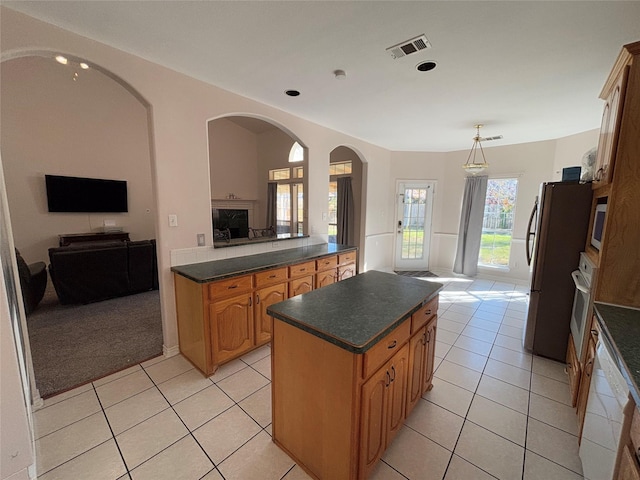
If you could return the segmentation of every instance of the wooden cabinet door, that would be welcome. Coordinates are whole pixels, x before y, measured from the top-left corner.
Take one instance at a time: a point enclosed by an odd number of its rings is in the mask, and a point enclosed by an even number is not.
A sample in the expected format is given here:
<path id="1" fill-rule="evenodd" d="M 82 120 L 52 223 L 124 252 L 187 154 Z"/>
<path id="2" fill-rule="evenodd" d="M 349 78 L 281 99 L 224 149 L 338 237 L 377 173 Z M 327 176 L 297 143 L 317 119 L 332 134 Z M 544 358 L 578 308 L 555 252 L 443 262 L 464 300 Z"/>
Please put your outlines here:
<path id="1" fill-rule="evenodd" d="M 289 298 L 305 293 L 309 292 L 313 290 L 313 274 L 308 276 L 304 277 L 293 280 L 289 282 Z"/>
<path id="2" fill-rule="evenodd" d="M 402 426 L 406 417 L 407 376 L 408 354 L 408 346 L 406 343 L 405 346 L 393 356 L 388 367 L 390 376 L 390 384 L 388 388 L 389 401 L 388 402 L 388 431 L 386 437 L 386 445 L 389 445 Z"/>
<path id="3" fill-rule="evenodd" d="M 335 283 L 337 278 L 337 269 L 333 269 L 325 271 L 316 273 L 316 288 L 321 288 L 331 284 Z"/>
<path id="4" fill-rule="evenodd" d="M 382 367 L 367 381 L 362 385 L 361 414 L 360 425 L 359 478 L 367 478 L 384 452 L 386 445 L 388 388 L 390 384 L 390 374 L 387 368 Z"/>
<path id="5" fill-rule="evenodd" d="M 347 265 L 338 267 L 338 281 L 344 280 L 351 277 L 355 276 L 356 272 L 356 269 L 355 264 L 351 264 Z"/>
<path id="6" fill-rule="evenodd" d="M 409 416 L 411 412 L 421 397 L 423 392 L 424 380 L 424 372 L 426 357 L 426 327 L 423 327 L 411 337 L 409 344 L 408 381 L 406 415 Z"/>
<path id="7" fill-rule="evenodd" d="M 437 316 L 434 316 L 428 323 L 426 326 L 426 337 L 425 356 L 423 389 L 423 393 L 432 389 L 432 383 L 434 370 L 435 360 L 436 335 L 437 329 Z"/>
<path id="8" fill-rule="evenodd" d="M 580 381 L 580 365 L 575 348 L 574 341 L 572 334 L 570 332 L 568 343 L 567 353 L 566 357 L 567 369 L 569 380 L 572 405 L 574 408 L 576 405 Z"/>
<path id="9" fill-rule="evenodd" d="M 625 67 L 617 82 L 607 97 L 603 111 L 596 161 L 595 181 L 597 186 L 605 185 L 611 181 L 614 167 L 614 163 L 622 114 L 622 110 L 629 67 Z"/>
<path id="10" fill-rule="evenodd" d="M 620 462 L 618 472 L 616 476 L 616 480 L 640 480 L 640 468 L 634 455 L 629 444 L 622 446 L 622 450 L 620 458 Z"/>
<path id="11" fill-rule="evenodd" d="M 589 336 L 585 361 L 581 377 L 577 401 L 577 410 L 579 431 L 580 433 L 579 438 L 581 438 L 582 430 L 587 404 L 592 373 L 593 373 L 594 365 L 596 354 L 596 347 L 595 342 L 592 336 Z"/>
<path id="12" fill-rule="evenodd" d="M 287 283 L 280 284 L 258 290 L 255 295 L 255 344 L 260 345 L 270 341 L 272 332 L 272 317 L 265 312 L 269 306 L 287 299 Z"/>
<path id="13" fill-rule="evenodd" d="M 210 328 L 213 347 L 212 351 L 214 364 L 220 363 L 248 351 L 254 344 L 254 328 L 252 298 L 251 294 L 245 294 L 210 304 Z"/>

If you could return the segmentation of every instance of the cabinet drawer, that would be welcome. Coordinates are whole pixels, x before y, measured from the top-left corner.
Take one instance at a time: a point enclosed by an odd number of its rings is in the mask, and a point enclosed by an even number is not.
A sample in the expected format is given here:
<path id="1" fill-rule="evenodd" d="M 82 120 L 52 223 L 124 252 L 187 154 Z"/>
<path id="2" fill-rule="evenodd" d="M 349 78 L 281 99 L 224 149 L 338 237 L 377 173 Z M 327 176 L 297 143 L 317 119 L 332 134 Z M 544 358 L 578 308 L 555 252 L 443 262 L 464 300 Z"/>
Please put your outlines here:
<path id="1" fill-rule="evenodd" d="M 341 265 L 345 265 L 351 263 L 355 263 L 356 259 L 356 251 L 346 253 L 338 255 L 338 264 Z"/>
<path id="2" fill-rule="evenodd" d="M 315 273 L 315 264 L 314 260 L 309 262 L 302 263 L 294 265 L 289 267 L 289 276 L 292 278 L 303 275 L 307 275 L 311 273 Z"/>
<path id="3" fill-rule="evenodd" d="M 337 256 L 335 255 L 333 256 L 327 257 L 321 258 L 323 259 L 316 260 L 316 270 L 319 271 L 335 268 L 337 267 Z"/>
<path id="4" fill-rule="evenodd" d="M 246 275 L 244 276 L 234 277 L 229 279 L 212 282 L 209 286 L 209 296 L 210 300 L 216 299 L 220 297 L 251 291 L 253 284 L 251 275 Z"/>
<path id="5" fill-rule="evenodd" d="M 255 274 L 255 282 L 256 288 L 281 282 L 287 280 L 287 267 L 273 269 L 261 272 Z"/>
<path id="6" fill-rule="evenodd" d="M 398 351 L 409 338 L 411 322 L 409 318 L 397 327 L 364 354 L 364 365 L 363 378 L 367 378 L 372 374 L 390 358 L 394 354 Z"/>
<path id="7" fill-rule="evenodd" d="M 438 297 L 436 297 L 423 306 L 418 311 L 414 312 L 411 318 L 411 332 L 414 333 L 427 323 L 427 321 L 431 318 L 437 313 L 438 307 Z"/>

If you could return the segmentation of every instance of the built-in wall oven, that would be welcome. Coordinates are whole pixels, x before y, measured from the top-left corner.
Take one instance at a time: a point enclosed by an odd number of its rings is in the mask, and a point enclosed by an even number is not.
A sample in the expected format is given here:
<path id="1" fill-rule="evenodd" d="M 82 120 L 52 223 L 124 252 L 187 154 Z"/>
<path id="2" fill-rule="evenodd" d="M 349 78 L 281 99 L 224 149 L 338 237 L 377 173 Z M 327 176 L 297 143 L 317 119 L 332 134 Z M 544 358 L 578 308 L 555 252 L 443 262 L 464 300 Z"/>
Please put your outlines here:
<path id="1" fill-rule="evenodd" d="M 570 327 L 578 360 L 582 358 L 583 346 L 587 337 L 585 334 L 585 328 L 589 324 L 592 307 L 592 299 L 591 288 L 595 279 L 597 269 L 584 252 L 580 252 L 579 268 L 571 273 L 576 288 L 575 290 Z"/>

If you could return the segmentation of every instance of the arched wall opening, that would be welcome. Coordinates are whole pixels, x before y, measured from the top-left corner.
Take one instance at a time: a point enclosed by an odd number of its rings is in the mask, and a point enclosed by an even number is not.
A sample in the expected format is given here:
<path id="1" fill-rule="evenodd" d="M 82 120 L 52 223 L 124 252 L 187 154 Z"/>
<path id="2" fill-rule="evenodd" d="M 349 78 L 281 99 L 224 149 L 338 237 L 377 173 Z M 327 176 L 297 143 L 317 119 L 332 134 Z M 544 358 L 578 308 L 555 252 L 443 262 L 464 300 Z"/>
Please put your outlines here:
<path id="1" fill-rule="evenodd" d="M 273 225 L 279 233 L 295 236 L 308 234 L 309 184 L 308 151 L 304 144 L 296 135 L 269 119 L 248 114 L 238 114 L 225 115 L 208 121 L 207 127 L 210 180 L 210 186 L 212 209 L 234 209 L 234 205 L 241 209 L 249 209 L 249 227 L 255 229 L 265 229 L 272 226 L 267 224 L 268 182 L 278 182 L 278 197 L 289 211 L 289 218 L 280 211 L 277 225 Z M 297 143 L 303 147 L 303 157 L 301 161 L 292 163 L 289 158 L 292 147 Z M 278 174 L 272 179 L 275 170 Z"/>
<path id="2" fill-rule="evenodd" d="M 44 51 L 21 51 L 2 54 L 2 103 L 2 161 L 14 243 L 28 263 L 41 261 L 49 264 L 48 248 L 57 247 L 60 234 L 97 232 L 114 227 L 129 232 L 130 240 L 147 240 L 157 237 L 153 137 L 150 105 L 131 85 L 105 69 L 72 55 L 63 54 L 67 59 L 66 65 L 54 61 L 56 53 Z M 127 180 L 128 213 L 52 213 L 48 211 L 44 178 L 45 174 Z M 26 348 L 27 364 L 32 365 L 30 348 Z M 29 338 L 24 327 L 23 342 L 29 346 Z M 159 326 L 162 332 L 165 326 L 160 317 Z M 80 66 L 85 62 L 89 68 Z M 32 388 L 35 398 L 37 390 Z"/>
<path id="3" fill-rule="evenodd" d="M 366 224 L 366 185 L 367 163 L 363 161 L 362 155 L 353 148 L 348 146 L 342 145 L 333 149 L 330 154 L 330 164 L 338 164 L 346 162 L 350 162 L 350 173 L 346 174 L 341 173 L 341 169 L 336 169 L 336 175 L 330 176 L 331 186 L 336 181 L 338 176 L 343 175 L 352 177 L 352 188 L 354 200 L 354 231 L 352 236 L 354 245 L 359 247 L 359 265 L 364 266 L 364 255 Z M 331 223 L 330 225 L 330 239 L 331 237 Z M 333 188 L 330 191 L 331 198 Z"/>

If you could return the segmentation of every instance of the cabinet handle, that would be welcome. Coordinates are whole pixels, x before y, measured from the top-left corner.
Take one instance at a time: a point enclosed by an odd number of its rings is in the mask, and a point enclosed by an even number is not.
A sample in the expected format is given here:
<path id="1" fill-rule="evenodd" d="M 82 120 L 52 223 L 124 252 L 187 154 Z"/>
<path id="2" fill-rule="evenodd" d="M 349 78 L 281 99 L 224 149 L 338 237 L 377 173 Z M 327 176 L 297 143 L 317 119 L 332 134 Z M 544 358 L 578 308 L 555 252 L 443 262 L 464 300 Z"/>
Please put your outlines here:
<path id="1" fill-rule="evenodd" d="M 395 367 L 394 368 L 393 364 L 391 368 L 393 375 L 391 378 L 391 382 L 393 382 L 394 381 L 396 376 Z"/>
<path id="2" fill-rule="evenodd" d="M 298 271 L 303 272 L 307 271 L 306 270 L 306 268 L 302 268 Z"/>
<path id="3" fill-rule="evenodd" d="M 427 309 L 429 310 L 425 311 L 425 315 L 431 315 L 432 311 L 431 309 Z"/>
<path id="4" fill-rule="evenodd" d="M 591 334 L 597 337 L 598 335 L 598 331 L 596 329 L 592 329 L 591 332 Z"/>
<path id="5" fill-rule="evenodd" d="M 397 340 L 395 340 L 390 344 L 388 345 L 388 349 L 392 349 L 396 347 L 397 345 Z"/>
<path id="6" fill-rule="evenodd" d="M 277 278 L 277 275 L 275 274 L 273 274 L 268 277 L 270 279 Z"/>
<path id="7" fill-rule="evenodd" d="M 260 302 L 260 299 L 259 294 L 256 294 L 256 304 L 257 306 Z"/>
<path id="8" fill-rule="evenodd" d="M 252 298 L 250 295 L 249 300 L 249 307 L 253 306 L 252 305 Z"/>
<path id="9" fill-rule="evenodd" d="M 237 283 L 236 285 L 229 286 L 228 289 L 234 289 L 238 287 Z"/>
<path id="10" fill-rule="evenodd" d="M 426 345 L 427 343 L 427 332 L 424 332 L 422 337 L 422 341 L 423 345 Z"/>
<path id="11" fill-rule="evenodd" d="M 388 371 L 387 370 L 386 375 L 385 387 L 388 387 L 390 384 L 390 376 Z"/>

